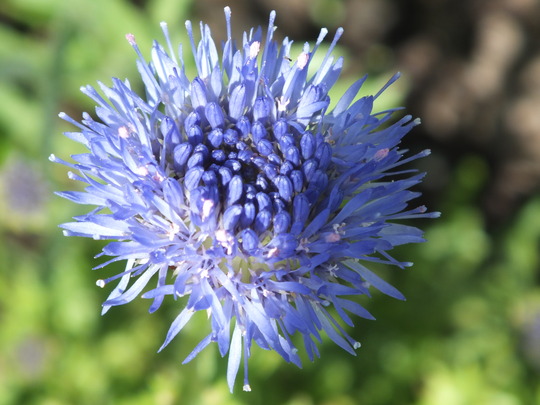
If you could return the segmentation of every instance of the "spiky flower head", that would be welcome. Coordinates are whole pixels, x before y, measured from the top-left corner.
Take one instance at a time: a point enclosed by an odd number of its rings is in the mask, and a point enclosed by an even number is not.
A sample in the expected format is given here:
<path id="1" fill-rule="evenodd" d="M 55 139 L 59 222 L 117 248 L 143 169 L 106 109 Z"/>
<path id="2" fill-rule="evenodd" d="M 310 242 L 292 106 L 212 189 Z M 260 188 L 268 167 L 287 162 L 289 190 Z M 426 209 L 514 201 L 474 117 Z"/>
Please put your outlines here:
<path id="1" fill-rule="evenodd" d="M 420 182 L 423 175 L 396 168 L 428 153 L 424 151 L 407 159 L 397 146 L 404 135 L 418 122 L 408 116 L 391 123 L 392 110 L 373 114 L 373 102 L 380 94 L 355 99 L 365 79 L 354 82 L 329 113 L 329 90 L 340 75 L 344 59 L 333 60 L 332 51 L 343 30 L 339 29 L 315 74 L 308 77 L 308 68 L 327 31 L 323 28 L 313 49 L 307 43 L 299 55 L 290 55 L 292 41 L 285 39 L 280 45 L 273 40 L 275 13 L 271 13 L 265 39 L 260 28 L 244 34 L 240 48 L 231 37 L 231 12 L 225 8 L 228 35 L 220 57 L 208 26 L 201 25 L 201 40 L 196 47 L 190 21 L 186 23 L 198 75 L 191 81 L 185 74 L 181 47 L 177 56 L 172 48 L 166 24 L 162 25 L 168 51 L 155 41 L 149 63 L 144 59 L 132 34 L 126 36 L 139 57 L 137 65 L 146 89 L 144 98 L 134 93 L 128 81 L 113 79 L 112 88 L 99 83 L 103 96 L 89 85 L 81 90 L 96 102 L 97 121 L 85 113 L 81 124 L 62 113 L 62 117 L 81 129 L 65 135 L 85 145 L 90 152 L 73 156 L 74 165 L 52 155 L 51 159 L 76 170 L 69 177 L 86 184 L 86 190 L 57 193 L 74 202 L 98 207 L 62 225 L 65 235 L 111 240 L 100 254 L 113 257 L 106 264 L 126 259 L 126 271 L 96 283 L 102 287 L 119 279 L 103 306 L 103 312 L 141 296 L 153 300 L 149 312 L 157 310 L 167 296 L 189 298 L 172 324 L 162 347 L 167 346 L 197 311 L 208 311 L 210 322 L 209 332 L 186 358 L 187 363 L 211 342 L 216 342 L 222 356 L 228 355 L 227 379 L 231 392 L 243 357 L 244 365 L 244 390 L 250 390 L 247 370 L 252 344 L 277 352 L 287 361 L 300 365 L 298 350 L 290 337 L 300 334 L 309 359 L 319 356 L 317 345 L 323 330 L 334 342 L 353 355 L 360 344 L 347 334 L 340 323 L 353 324 L 348 312 L 369 319 L 373 316 L 351 297 L 369 294 L 370 286 L 401 300 L 402 294 L 365 267 L 363 262 L 378 262 L 403 267 L 411 264 L 397 261 L 387 253 L 395 246 L 423 241 L 420 229 L 396 223 L 400 219 L 437 216 L 423 207 L 409 208 L 409 202 L 419 194 L 408 189 Z M 151 280 L 156 287 L 142 292 Z"/>

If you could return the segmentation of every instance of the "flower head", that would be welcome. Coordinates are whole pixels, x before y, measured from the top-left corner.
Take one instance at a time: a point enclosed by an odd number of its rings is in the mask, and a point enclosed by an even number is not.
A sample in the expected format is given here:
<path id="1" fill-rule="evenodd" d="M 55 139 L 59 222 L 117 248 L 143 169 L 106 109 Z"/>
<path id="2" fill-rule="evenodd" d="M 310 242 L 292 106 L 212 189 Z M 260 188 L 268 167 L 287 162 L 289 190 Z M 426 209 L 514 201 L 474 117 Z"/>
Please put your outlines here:
<path id="1" fill-rule="evenodd" d="M 74 165 L 52 155 L 51 159 L 71 167 L 79 174 L 70 173 L 71 178 L 87 184 L 84 192 L 69 191 L 58 194 L 77 203 L 97 206 L 93 211 L 63 225 L 64 234 L 112 240 L 101 253 L 113 259 L 97 267 L 119 260 L 127 260 L 125 272 L 97 283 L 102 287 L 115 280 L 120 280 L 104 304 L 103 312 L 141 296 L 153 300 L 149 311 L 154 312 L 167 296 L 188 298 L 165 338 L 164 347 L 177 335 L 196 311 L 207 310 L 210 320 L 209 333 L 184 361 L 188 362 L 212 341 L 217 343 L 222 356 L 228 355 L 228 381 L 231 392 L 243 357 L 244 365 L 244 390 L 250 390 L 247 371 L 252 344 L 278 352 L 286 361 L 301 364 L 292 336 L 300 333 L 310 360 L 319 355 L 316 343 L 322 330 L 336 343 L 353 355 L 360 344 L 348 335 L 329 310 L 332 305 L 341 321 L 353 325 L 348 312 L 368 319 L 373 317 L 350 296 L 369 294 L 370 286 L 401 300 L 402 294 L 365 267 L 361 262 L 381 262 L 402 267 L 410 265 L 393 259 L 388 252 L 396 245 L 423 242 L 421 230 L 394 222 L 399 219 L 437 216 L 421 207 L 408 209 L 408 202 L 419 195 L 408 189 L 421 181 L 422 175 L 395 169 L 427 152 L 406 158 L 397 146 L 404 135 L 418 122 L 407 116 L 391 124 L 393 110 L 372 114 L 373 101 L 380 93 L 355 100 L 365 78 L 354 83 L 330 112 L 328 91 L 339 76 L 344 60 L 332 58 L 333 49 L 343 30 L 339 29 L 315 75 L 308 76 L 308 67 L 327 32 L 323 29 L 312 50 L 307 43 L 300 55 L 290 55 L 291 41 L 285 39 L 280 47 L 273 39 L 275 12 L 271 13 L 265 39 L 260 28 L 245 34 L 240 47 L 231 37 L 229 8 L 224 8 L 229 33 L 220 57 L 208 27 L 201 24 L 201 40 L 196 46 L 190 21 L 186 23 L 198 74 L 192 81 L 185 74 L 181 49 L 177 57 L 172 48 L 166 24 L 162 24 L 169 51 L 155 41 L 149 63 L 144 59 L 132 34 L 126 37 L 139 56 L 137 64 L 147 92 L 143 98 L 135 93 L 128 82 L 114 79 L 112 87 L 100 86 L 104 97 L 89 85 L 81 90 L 97 103 L 97 121 L 85 113 L 81 124 L 61 113 L 62 117 L 81 129 L 65 135 L 87 146 L 90 152 L 73 156 Z M 142 293 L 152 278 L 155 287 Z"/>

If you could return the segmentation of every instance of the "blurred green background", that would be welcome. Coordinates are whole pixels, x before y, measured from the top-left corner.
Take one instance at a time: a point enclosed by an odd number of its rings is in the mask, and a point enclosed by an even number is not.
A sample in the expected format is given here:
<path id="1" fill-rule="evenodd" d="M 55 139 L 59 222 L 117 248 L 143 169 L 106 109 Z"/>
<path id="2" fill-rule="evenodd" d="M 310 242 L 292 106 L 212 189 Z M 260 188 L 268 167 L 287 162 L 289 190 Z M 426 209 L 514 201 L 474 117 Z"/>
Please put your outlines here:
<path id="1" fill-rule="evenodd" d="M 115 273 L 119 268 L 93 271 L 101 242 L 63 237 L 56 225 L 86 210 L 52 195 L 52 191 L 77 187 L 65 177 L 67 169 L 47 162 L 50 152 L 64 158 L 82 149 L 60 134 L 73 129 L 56 117 L 61 110 L 79 119 L 82 111 L 93 112 L 93 106 L 78 90 L 82 84 L 110 83 L 110 77 L 129 78 L 135 87 L 140 86 L 133 52 L 123 36 L 132 32 L 147 57 L 152 39 L 162 39 L 158 22 L 167 20 L 174 42 L 186 42 L 184 19 L 209 22 L 217 39 L 225 37 L 222 0 L 3 0 L 0 5 L 0 405 L 131 404 L 202 404 L 371 405 L 394 404 L 439 405 L 485 404 L 500 405 L 540 404 L 540 290 L 539 253 L 540 231 L 540 97 L 539 6 L 536 0 L 461 1 L 323 0 L 230 1 L 235 33 L 266 22 L 268 11 L 277 9 L 278 36 L 288 35 L 299 44 L 315 40 L 321 25 L 333 32 L 341 24 L 346 32 L 335 53 L 347 57 L 343 78 L 332 94 L 337 98 L 347 85 L 365 72 L 372 74 L 366 90 L 372 91 L 398 69 L 404 76 L 378 105 L 380 109 L 402 105 L 425 122 L 405 139 L 404 147 L 416 151 L 431 147 L 433 155 L 414 165 L 430 173 L 421 189 L 423 203 L 444 213 L 441 219 L 414 223 L 426 230 L 427 244 L 401 248 L 396 255 L 416 263 L 406 271 L 382 268 L 378 270 L 409 298 L 403 303 L 377 293 L 363 304 L 378 318 L 376 322 L 359 319 L 350 334 L 363 343 L 355 358 L 326 341 L 321 348 L 322 358 L 299 369 L 282 361 L 276 354 L 255 349 L 250 364 L 251 393 L 243 393 L 239 383 L 231 396 L 225 382 L 226 363 L 212 345 L 187 366 L 179 364 L 205 334 L 206 319 L 198 318 L 163 353 L 156 353 L 178 308 L 172 302 L 153 315 L 147 314 L 148 302 L 141 299 L 100 316 L 101 303 L 109 293 L 95 286 L 95 280 Z"/>

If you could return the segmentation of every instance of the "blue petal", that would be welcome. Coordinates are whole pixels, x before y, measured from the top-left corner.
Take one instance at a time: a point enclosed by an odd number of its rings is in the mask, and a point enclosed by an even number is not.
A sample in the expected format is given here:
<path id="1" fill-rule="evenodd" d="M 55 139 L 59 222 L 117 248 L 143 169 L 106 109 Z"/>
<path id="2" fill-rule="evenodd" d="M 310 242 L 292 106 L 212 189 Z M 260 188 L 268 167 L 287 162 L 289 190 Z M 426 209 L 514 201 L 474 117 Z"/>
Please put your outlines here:
<path id="1" fill-rule="evenodd" d="M 245 87 L 242 83 L 233 89 L 229 97 L 229 114 L 234 120 L 238 120 L 244 113 L 246 102 L 246 92 Z"/>
<path id="2" fill-rule="evenodd" d="M 182 364 L 186 364 L 192 360 L 207 346 L 212 342 L 212 334 L 210 334 L 205 337 L 183 361 Z"/>
<path id="3" fill-rule="evenodd" d="M 302 233 L 302 238 L 308 238 L 312 236 L 316 232 L 320 230 L 320 228 L 327 224 L 327 222 L 330 212 L 328 209 L 324 209 L 307 225 Z"/>
<path id="4" fill-rule="evenodd" d="M 97 205 L 100 206 L 105 205 L 106 199 L 91 193 L 74 191 L 64 191 L 62 192 L 55 192 L 56 195 L 62 197 L 79 204 Z"/>
<path id="5" fill-rule="evenodd" d="M 357 81 L 352 85 L 349 88 L 340 99 L 336 105 L 336 106 L 332 112 L 332 115 L 336 116 L 344 112 L 356 96 L 358 92 L 366 80 L 368 75 L 365 75 L 364 77 Z"/>
<path id="6" fill-rule="evenodd" d="M 173 322 L 167 334 L 166 338 L 164 342 L 158 351 L 158 352 L 164 349 L 176 335 L 180 332 L 190 319 L 193 316 L 194 312 L 192 309 L 185 308 L 177 317 Z"/>
<path id="7" fill-rule="evenodd" d="M 302 193 L 297 195 L 296 195 L 293 201 L 293 221 L 296 222 L 305 223 L 309 215 L 309 209 L 310 207 L 309 202 L 305 195 Z"/>
<path id="8" fill-rule="evenodd" d="M 397 289 L 386 282 L 362 265 L 355 261 L 351 260 L 347 260 L 343 262 L 346 266 L 359 273 L 362 278 L 377 289 L 383 293 L 394 298 L 401 300 L 406 300 L 402 293 L 397 290 Z"/>
<path id="9" fill-rule="evenodd" d="M 194 108 L 203 107 L 207 104 L 207 100 L 206 87 L 202 79 L 197 76 L 193 81 L 191 85 L 191 101 Z"/>
<path id="10" fill-rule="evenodd" d="M 65 235 L 75 235 L 79 236 L 92 237 L 95 239 L 107 238 L 122 239 L 126 236 L 125 232 L 127 231 L 127 224 L 123 221 L 115 221 L 111 219 L 110 226 L 104 226 L 89 222 L 75 222 L 65 223 L 59 226 L 66 230 Z M 118 222 L 118 226 L 114 225 Z"/>
<path id="11" fill-rule="evenodd" d="M 348 352 L 353 355 L 357 355 L 353 349 L 349 343 L 336 331 L 334 327 L 328 319 L 326 314 L 322 310 L 320 307 L 320 304 L 312 304 L 313 307 L 318 316 L 318 318 L 321 322 L 323 328 L 326 333 L 335 343 Z"/>
<path id="12" fill-rule="evenodd" d="M 253 108 L 253 117 L 255 121 L 261 121 L 264 125 L 268 121 L 271 116 L 272 110 L 274 104 L 267 95 L 262 97 L 258 97 L 255 101 Z"/>
<path id="13" fill-rule="evenodd" d="M 237 321 L 233 332 L 230 347 L 229 357 L 227 369 L 227 380 L 229 388 L 231 393 L 233 392 L 234 384 L 237 375 L 241 360 L 242 345 L 241 330 Z"/>
<path id="14" fill-rule="evenodd" d="M 109 298 L 108 300 L 103 303 L 103 306 L 112 306 L 121 305 L 129 302 L 136 298 L 142 290 L 147 284 L 151 277 L 159 270 L 159 266 L 151 266 L 145 270 L 129 289 L 118 296 L 113 298 Z"/>

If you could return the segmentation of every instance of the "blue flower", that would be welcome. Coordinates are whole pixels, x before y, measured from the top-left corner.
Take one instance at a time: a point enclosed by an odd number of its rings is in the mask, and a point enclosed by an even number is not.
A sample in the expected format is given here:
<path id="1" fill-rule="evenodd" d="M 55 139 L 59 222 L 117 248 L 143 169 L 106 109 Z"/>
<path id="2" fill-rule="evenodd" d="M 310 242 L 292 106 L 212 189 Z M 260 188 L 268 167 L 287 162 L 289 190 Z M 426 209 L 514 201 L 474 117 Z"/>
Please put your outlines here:
<path id="1" fill-rule="evenodd" d="M 290 54 L 292 41 L 285 39 L 280 46 L 273 40 L 275 12 L 271 13 L 265 39 L 260 28 L 245 34 L 240 48 L 231 37 L 231 11 L 225 7 L 228 37 L 220 57 L 208 26 L 201 25 L 201 40 L 196 46 L 190 21 L 186 23 L 198 74 L 192 81 L 185 74 L 181 46 L 177 57 L 173 50 L 166 25 L 162 24 L 167 50 L 155 41 L 149 63 L 144 59 L 132 34 L 126 36 L 139 57 L 137 65 L 146 89 L 144 98 L 134 93 L 128 81 L 113 79 L 112 88 L 99 83 L 103 95 L 89 85 L 81 90 L 96 102 L 97 121 L 85 113 L 81 124 L 64 114 L 59 115 L 81 129 L 65 135 L 87 147 L 90 152 L 73 156 L 74 164 L 51 155 L 51 160 L 73 168 L 70 178 L 86 184 L 86 190 L 57 193 L 74 202 L 98 207 L 62 226 L 65 235 L 113 240 L 100 253 L 113 258 L 98 267 L 117 261 L 128 261 L 124 272 L 96 283 L 102 288 L 112 281 L 120 280 L 103 305 L 103 312 L 141 296 L 153 300 L 149 312 L 157 310 L 167 296 L 187 298 L 187 302 L 171 325 L 162 348 L 169 344 L 197 311 L 207 310 L 210 321 L 209 333 L 186 358 L 187 363 L 211 342 L 216 342 L 222 356 L 228 355 L 227 381 L 231 390 L 243 359 L 245 391 L 250 391 L 247 368 L 253 342 L 264 349 L 277 351 L 285 360 L 300 366 L 298 350 L 290 337 L 300 334 L 309 359 L 319 356 L 317 345 L 323 332 L 352 355 L 361 344 L 347 334 L 340 321 L 353 326 L 349 313 L 373 320 L 372 315 L 350 297 L 370 294 L 370 286 L 396 299 L 405 299 L 401 293 L 368 269 L 363 263 L 375 262 L 404 267 L 412 264 L 395 260 L 389 253 L 393 246 L 424 241 L 420 229 L 396 223 L 403 219 L 438 216 L 422 207 L 410 208 L 408 203 L 420 194 L 409 189 L 419 183 L 424 175 L 399 168 L 405 163 L 428 154 L 428 150 L 407 158 L 397 145 L 418 121 L 407 116 L 392 124 L 394 110 L 372 113 L 373 102 L 380 94 L 355 99 L 366 78 L 354 82 L 330 112 L 328 92 L 340 74 L 344 59 L 333 60 L 332 51 L 343 30 L 339 29 L 315 74 L 308 77 L 308 68 L 327 31 L 323 28 L 312 50 L 307 43 L 298 57 Z M 156 288 L 143 291 L 152 278 Z"/>

